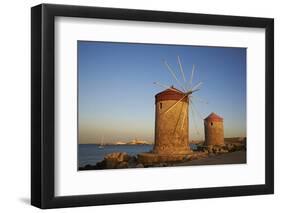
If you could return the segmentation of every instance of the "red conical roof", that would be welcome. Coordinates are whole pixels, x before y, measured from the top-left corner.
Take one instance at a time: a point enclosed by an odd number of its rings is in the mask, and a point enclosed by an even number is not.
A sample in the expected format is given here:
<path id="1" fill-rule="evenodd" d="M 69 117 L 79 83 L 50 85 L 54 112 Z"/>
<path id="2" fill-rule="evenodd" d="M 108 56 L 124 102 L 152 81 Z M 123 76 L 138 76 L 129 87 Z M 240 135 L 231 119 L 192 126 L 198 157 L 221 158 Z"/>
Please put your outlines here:
<path id="1" fill-rule="evenodd" d="M 223 118 L 219 116 L 213 112 L 209 115 L 209 116 L 204 119 L 204 120 L 209 121 L 223 121 Z"/>
<path id="2" fill-rule="evenodd" d="M 159 101 L 170 100 L 179 100 L 185 96 L 185 94 L 181 91 L 177 89 L 172 86 L 170 87 L 172 88 L 169 88 L 155 95 L 155 99 L 157 103 Z M 187 101 L 187 97 L 182 100 L 183 101 Z"/>

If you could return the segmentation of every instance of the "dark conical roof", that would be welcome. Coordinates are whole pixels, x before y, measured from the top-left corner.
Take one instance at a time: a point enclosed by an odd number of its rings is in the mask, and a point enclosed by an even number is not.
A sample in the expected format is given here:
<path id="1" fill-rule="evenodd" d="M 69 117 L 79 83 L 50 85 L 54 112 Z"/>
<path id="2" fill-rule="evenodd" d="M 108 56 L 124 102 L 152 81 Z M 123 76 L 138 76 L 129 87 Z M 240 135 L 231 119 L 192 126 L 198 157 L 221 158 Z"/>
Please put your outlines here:
<path id="1" fill-rule="evenodd" d="M 219 116 L 213 112 L 209 115 L 209 116 L 204 119 L 204 120 L 209 121 L 223 121 L 223 118 Z"/>

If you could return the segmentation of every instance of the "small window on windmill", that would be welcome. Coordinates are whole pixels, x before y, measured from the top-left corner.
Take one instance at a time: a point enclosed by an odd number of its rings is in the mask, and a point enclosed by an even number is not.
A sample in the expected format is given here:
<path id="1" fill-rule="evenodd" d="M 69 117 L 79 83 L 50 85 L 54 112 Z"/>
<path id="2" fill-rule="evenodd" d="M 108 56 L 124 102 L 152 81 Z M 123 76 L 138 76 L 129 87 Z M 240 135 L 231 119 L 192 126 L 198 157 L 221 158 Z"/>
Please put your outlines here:
<path id="1" fill-rule="evenodd" d="M 211 126 L 213 126 L 213 122 L 211 122 Z"/>
<path id="2" fill-rule="evenodd" d="M 160 103 L 160 109 L 162 109 L 162 103 Z"/>

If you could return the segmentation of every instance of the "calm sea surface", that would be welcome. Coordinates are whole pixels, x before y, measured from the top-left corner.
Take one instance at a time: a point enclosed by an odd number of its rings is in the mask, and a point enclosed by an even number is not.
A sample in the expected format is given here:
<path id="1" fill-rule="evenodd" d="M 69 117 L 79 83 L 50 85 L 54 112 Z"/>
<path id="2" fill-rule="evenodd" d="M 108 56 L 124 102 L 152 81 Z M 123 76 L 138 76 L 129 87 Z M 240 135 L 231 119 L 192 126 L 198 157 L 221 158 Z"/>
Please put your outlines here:
<path id="1" fill-rule="evenodd" d="M 103 160 L 105 155 L 114 152 L 125 152 L 129 154 L 130 155 L 135 155 L 135 157 L 138 153 L 151 151 L 153 149 L 153 145 L 106 145 L 102 148 L 99 148 L 99 145 L 93 144 L 79 144 L 78 147 L 78 153 L 79 167 L 81 167 L 87 165 L 87 164 L 94 165 L 98 162 Z M 190 147 L 193 149 L 196 147 Z"/>

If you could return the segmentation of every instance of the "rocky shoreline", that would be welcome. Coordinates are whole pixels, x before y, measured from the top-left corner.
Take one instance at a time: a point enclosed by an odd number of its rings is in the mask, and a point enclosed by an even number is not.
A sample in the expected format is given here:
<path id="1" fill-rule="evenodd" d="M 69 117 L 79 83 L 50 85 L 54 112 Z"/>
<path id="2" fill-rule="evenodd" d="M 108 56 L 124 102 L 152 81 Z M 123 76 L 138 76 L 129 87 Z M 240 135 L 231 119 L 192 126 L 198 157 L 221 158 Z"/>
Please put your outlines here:
<path id="1" fill-rule="evenodd" d="M 86 165 L 83 167 L 79 167 L 79 170 L 90 170 L 113 169 L 136 168 L 161 167 L 175 166 L 192 165 L 204 165 L 204 162 L 208 162 L 208 165 L 214 164 L 224 164 L 224 161 L 228 163 L 230 157 L 229 153 L 239 152 L 241 156 L 240 158 L 236 157 L 235 160 L 229 161 L 235 163 L 246 163 L 246 143 L 228 143 L 223 146 L 208 146 L 208 147 L 201 145 L 197 145 L 197 149 L 193 151 L 191 155 L 186 155 L 184 159 L 180 161 L 176 162 L 165 162 L 149 164 L 144 164 L 140 162 L 137 156 L 131 156 L 125 152 L 117 152 L 111 153 L 106 155 L 103 160 L 99 162 L 94 165 Z M 223 156 L 223 158 L 217 158 L 214 156 Z M 202 164 L 199 163 L 202 162 Z"/>

